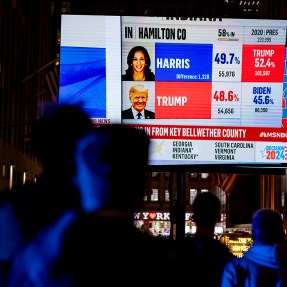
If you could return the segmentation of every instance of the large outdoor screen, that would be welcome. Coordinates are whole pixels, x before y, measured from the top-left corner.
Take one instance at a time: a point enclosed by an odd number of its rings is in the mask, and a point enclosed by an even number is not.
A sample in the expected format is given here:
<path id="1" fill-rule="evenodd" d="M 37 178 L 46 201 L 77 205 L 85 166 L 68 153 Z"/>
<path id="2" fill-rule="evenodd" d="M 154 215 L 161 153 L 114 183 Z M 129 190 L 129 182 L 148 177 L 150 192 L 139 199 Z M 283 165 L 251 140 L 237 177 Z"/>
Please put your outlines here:
<path id="1" fill-rule="evenodd" d="M 287 21 L 281 20 L 251 19 L 209 19 L 88 15 L 62 15 L 61 31 L 59 103 L 80 103 L 90 116 L 95 125 L 121 123 L 144 129 L 151 138 L 150 157 L 150 166 L 215 165 L 284 166 L 287 162 L 287 101 L 286 35 Z"/>

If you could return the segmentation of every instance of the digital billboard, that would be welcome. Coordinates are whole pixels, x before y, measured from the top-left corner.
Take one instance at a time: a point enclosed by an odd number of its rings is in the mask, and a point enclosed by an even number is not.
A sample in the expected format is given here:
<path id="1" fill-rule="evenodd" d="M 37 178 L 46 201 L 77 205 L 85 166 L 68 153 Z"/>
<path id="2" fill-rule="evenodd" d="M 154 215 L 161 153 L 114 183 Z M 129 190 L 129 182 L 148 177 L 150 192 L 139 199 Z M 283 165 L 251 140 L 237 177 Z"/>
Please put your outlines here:
<path id="1" fill-rule="evenodd" d="M 150 166 L 215 165 L 284 166 L 287 162 L 287 105 L 286 34 L 287 20 L 249 19 L 208 19 L 184 18 L 88 15 L 62 15 L 61 31 L 59 103 L 80 103 L 90 116 L 95 125 L 118 123 L 129 125 L 145 130 L 151 139 L 150 158 L 149 162 Z"/>

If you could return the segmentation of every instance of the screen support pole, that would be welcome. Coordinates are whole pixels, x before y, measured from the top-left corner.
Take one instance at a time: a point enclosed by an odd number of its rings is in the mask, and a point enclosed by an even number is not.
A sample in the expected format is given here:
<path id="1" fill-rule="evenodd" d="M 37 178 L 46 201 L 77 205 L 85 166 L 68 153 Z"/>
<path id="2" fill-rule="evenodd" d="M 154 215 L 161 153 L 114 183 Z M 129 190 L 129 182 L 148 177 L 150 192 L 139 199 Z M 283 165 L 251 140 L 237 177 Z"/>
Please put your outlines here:
<path id="1" fill-rule="evenodd" d="M 184 240 L 185 236 L 185 172 L 181 171 L 180 170 L 177 174 L 177 197 L 176 206 L 177 204 L 176 213 L 177 211 L 176 220 L 176 240 L 180 241 Z"/>

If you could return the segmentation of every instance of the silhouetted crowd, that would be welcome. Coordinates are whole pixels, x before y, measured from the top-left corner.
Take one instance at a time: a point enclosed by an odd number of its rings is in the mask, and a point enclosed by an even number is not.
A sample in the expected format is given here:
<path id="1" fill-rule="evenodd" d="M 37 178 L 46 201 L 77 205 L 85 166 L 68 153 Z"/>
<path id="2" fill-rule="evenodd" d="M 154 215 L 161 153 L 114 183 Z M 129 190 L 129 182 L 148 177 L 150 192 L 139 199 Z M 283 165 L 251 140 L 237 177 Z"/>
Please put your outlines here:
<path id="1" fill-rule="evenodd" d="M 144 130 L 120 124 L 109 124 L 95 127 L 80 106 L 68 105 L 57 105 L 47 108 L 41 119 L 36 122 L 32 131 L 32 152 L 42 164 L 43 170 L 36 183 L 29 183 L 0 192 L 0 287 L 50 287 L 117 286 L 162 286 L 174 284 L 207 287 L 252 286 L 287 286 L 287 252 L 282 218 L 278 212 L 268 209 L 261 209 L 256 212 L 252 220 L 253 246 L 240 258 L 235 257 L 224 244 L 214 238 L 214 229 L 221 216 L 220 200 L 211 192 L 199 193 L 192 204 L 193 221 L 197 224 L 195 236 L 181 241 L 152 236 L 135 227 L 133 215 L 142 205 L 145 192 L 150 140 Z"/>

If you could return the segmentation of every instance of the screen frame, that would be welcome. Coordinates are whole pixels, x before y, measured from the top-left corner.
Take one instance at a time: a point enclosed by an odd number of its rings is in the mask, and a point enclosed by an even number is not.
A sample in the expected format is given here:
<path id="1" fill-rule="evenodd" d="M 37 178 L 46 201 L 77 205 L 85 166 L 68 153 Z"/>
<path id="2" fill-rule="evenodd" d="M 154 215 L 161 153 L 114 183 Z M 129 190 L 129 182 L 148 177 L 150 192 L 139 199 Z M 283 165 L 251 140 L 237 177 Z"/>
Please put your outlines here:
<path id="1" fill-rule="evenodd" d="M 148 24 L 153 23 L 159 25 L 165 25 L 173 23 L 174 27 L 182 27 L 198 25 L 207 29 L 211 24 L 219 27 L 225 22 L 240 23 L 244 22 L 246 26 L 257 23 L 264 27 L 282 25 L 287 26 L 287 21 L 283 20 L 261 19 L 248 19 L 216 18 L 203 21 L 186 18 L 138 16 L 117 16 L 95 15 L 68 15 L 64 14 L 61 20 L 61 45 L 66 46 L 75 46 L 85 48 L 89 47 L 100 46 L 106 49 L 106 59 L 112 59 L 114 65 L 120 67 L 120 74 L 112 71 L 112 66 L 106 65 L 106 82 L 113 82 L 113 85 L 107 85 L 106 93 L 110 95 L 116 95 L 121 90 L 121 97 L 115 96 L 108 96 L 106 104 L 109 108 L 106 115 L 101 120 L 101 117 L 92 117 L 92 120 L 96 126 L 104 124 L 117 123 L 134 126 L 137 125 L 134 120 L 128 121 L 121 119 L 121 112 L 124 107 L 122 100 L 123 94 L 122 88 L 124 83 L 119 79 L 124 71 L 124 62 L 127 55 L 122 52 L 123 44 L 123 34 L 127 25 L 142 24 Z M 149 169 L 160 171 L 197 171 L 208 172 L 213 171 L 243 173 L 251 173 L 284 174 L 287 167 L 287 163 L 250 162 L 237 160 L 236 162 L 194 161 L 183 161 L 172 164 L 155 161 L 149 163 Z M 63 79 L 62 58 L 60 52 L 60 92 L 59 98 L 62 103 L 61 79 Z M 97 35 L 96 39 L 91 36 L 92 42 L 78 32 L 84 27 L 89 27 L 85 33 L 88 35 Z M 121 49 L 115 53 L 110 50 L 114 43 L 120 41 Z M 115 106 L 120 106 L 121 110 L 114 112 Z M 126 50 L 131 48 L 133 44 L 126 44 Z M 151 66 L 151 70 L 155 71 L 155 63 L 153 62 Z M 75 19 L 85 20 L 80 26 L 80 21 L 75 21 Z M 111 22 L 115 24 L 116 31 L 113 30 Z M 153 51 L 150 56 L 155 56 Z M 70 36 L 76 34 L 75 38 Z M 135 42 L 140 42 L 137 38 Z M 146 121 L 147 126 L 150 121 Z M 150 141 L 155 141 L 152 137 Z M 91 20 L 94 24 L 90 25 Z"/>

